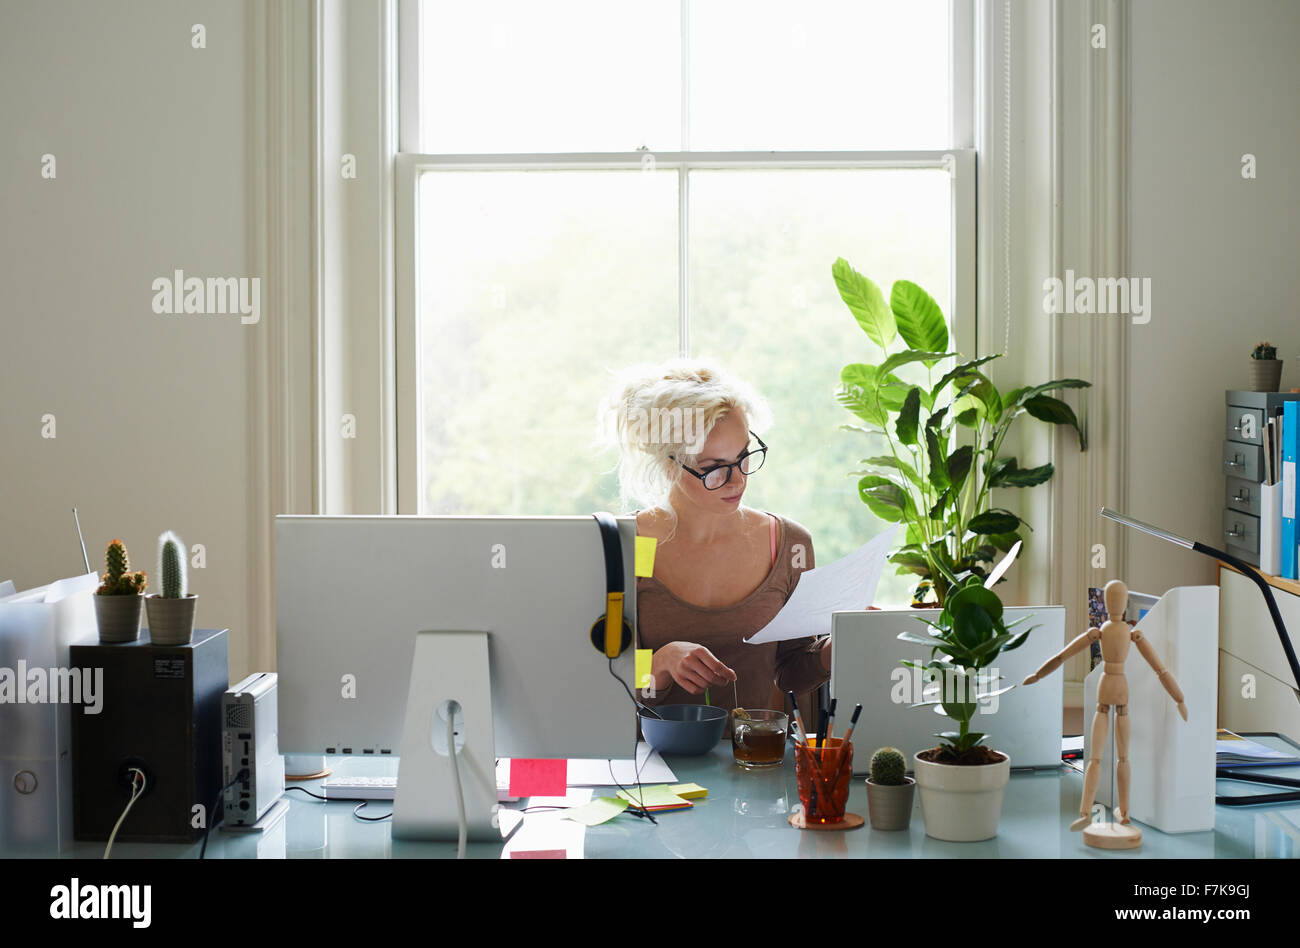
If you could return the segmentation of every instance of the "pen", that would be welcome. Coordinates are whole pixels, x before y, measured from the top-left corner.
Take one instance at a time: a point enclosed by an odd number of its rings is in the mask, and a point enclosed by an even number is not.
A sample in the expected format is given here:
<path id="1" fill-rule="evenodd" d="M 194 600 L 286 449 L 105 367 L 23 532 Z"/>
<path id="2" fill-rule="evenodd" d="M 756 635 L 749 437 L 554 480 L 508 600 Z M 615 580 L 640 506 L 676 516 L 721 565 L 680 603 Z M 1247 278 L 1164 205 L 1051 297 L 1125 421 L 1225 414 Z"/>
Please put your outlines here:
<path id="1" fill-rule="evenodd" d="M 827 711 L 824 707 L 819 714 L 818 746 L 824 749 L 825 747 L 826 732 L 828 724 L 828 716 Z"/>
<path id="2" fill-rule="evenodd" d="M 793 719 L 798 731 L 796 738 L 797 742 L 803 743 L 805 746 L 809 746 L 806 730 L 804 726 L 793 690 L 788 690 L 786 694 L 792 708 L 793 714 Z"/>
<path id="3" fill-rule="evenodd" d="M 826 747 L 826 741 L 830 739 L 831 733 L 833 730 L 833 717 L 835 713 L 837 705 L 837 698 L 832 698 L 830 704 L 826 722 L 826 729 L 823 738 L 823 747 Z"/>
<path id="4" fill-rule="evenodd" d="M 856 706 L 851 718 L 850 724 L 843 738 L 843 743 L 848 744 L 857 722 L 862 711 L 862 706 L 859 702 Z"/>

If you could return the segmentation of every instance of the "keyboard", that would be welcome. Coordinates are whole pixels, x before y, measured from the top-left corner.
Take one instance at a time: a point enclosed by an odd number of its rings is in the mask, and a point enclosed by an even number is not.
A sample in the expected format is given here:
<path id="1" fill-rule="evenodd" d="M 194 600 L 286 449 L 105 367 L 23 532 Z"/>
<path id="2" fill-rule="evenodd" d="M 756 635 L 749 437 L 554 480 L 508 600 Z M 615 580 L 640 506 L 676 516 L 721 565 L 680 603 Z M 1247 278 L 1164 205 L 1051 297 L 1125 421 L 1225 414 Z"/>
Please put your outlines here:
<path id="1" fill-rule="evenodd" d="M 328 799 L 379 800 L 394 800 L 397 787 L 397 777 L 331 776 L 325 780 L 321 786 L 321 793 Z M 510 796 L 505 788 L 498 787 L 498 802 L 514 802 L 519 798 Z"/>

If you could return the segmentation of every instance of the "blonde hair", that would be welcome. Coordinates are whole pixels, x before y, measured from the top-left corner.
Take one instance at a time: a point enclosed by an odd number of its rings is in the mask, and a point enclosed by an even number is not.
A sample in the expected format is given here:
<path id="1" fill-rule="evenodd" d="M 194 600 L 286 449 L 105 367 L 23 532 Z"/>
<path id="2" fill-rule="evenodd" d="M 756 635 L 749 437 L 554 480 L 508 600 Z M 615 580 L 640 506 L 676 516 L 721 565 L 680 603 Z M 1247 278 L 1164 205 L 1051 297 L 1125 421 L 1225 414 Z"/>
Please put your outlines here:
<path id="1" fill-rule="evenodd" d="M 766 400 L 751 386 L 708 358 L 675 358 L 660 364 L 639 363 L 614 374 L 610 393 L 602 401 L 597 415 L 604 444 L 614 443 L 619 451 L 620 504 L 625 512 L 635 503 L 666 508 L 671 524 L 665 543 L 674 536 L 677 516 L 670 502 L 671 492 L 683 476 L 682 463 L 694 467 L 715 424 L 733 412 L 741 412 L 749 428 L 762 433 L 773 421 Z"/>

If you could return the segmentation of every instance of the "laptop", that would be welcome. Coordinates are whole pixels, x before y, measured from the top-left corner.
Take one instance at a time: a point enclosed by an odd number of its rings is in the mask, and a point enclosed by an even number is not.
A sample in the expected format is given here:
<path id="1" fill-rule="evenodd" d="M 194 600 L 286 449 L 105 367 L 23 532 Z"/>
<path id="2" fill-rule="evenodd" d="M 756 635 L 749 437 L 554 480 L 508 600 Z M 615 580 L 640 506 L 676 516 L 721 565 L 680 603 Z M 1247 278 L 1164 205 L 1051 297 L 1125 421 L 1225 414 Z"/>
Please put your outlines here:
<path id="1" fill-rule="evenodd" d="M 914 708 L 917 687 L 926 683 L 918 672 L 901 664 L 904 659 L 923 664 L 930 660 L 929 648 L 897 640 L 899 632 L 929 632 L 920 619 L 937 620 L 939 609 L 888 609 L 833 613 L 831 696 L 837 699 L 837 730 L 843 733 L 852 707 L 861 702 L 863 710 L 853 735 L 855 773 L 867 773 L 873 750 L 892 745 L 905 753 L 911 771 L 913 754 L 939 745 L 938 731 L 957 730 L 956 722 L 930 708 Z M 1009 754 L 1012 770 L 1059 768 L 1062 760 L 1063 667 L 1028 687 L 1019 684 L 1064 646 L 1064 606 L 1028 608 L 1008 607 L 1004 615 L 1008 623 L 1029 615 L 1015 630 L 1034 629 L 1019 649 L 1001 653 L 994 664 L 1003 680 L 987 686 L 990 691 L 1015 683 L 1015 689 L 984 703 L 970 723 L 971 730 L 988 733 L 985 745 Z"/>

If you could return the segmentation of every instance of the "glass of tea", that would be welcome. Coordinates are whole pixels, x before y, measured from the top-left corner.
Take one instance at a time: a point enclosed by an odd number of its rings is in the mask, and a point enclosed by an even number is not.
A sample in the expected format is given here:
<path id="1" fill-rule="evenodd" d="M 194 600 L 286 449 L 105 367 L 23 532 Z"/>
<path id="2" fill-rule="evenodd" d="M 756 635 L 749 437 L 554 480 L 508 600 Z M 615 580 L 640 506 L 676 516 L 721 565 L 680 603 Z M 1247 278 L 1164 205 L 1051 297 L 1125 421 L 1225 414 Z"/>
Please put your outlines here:
<path id="1" fill-rule="evenodd" d="M 842 738 L 830 738 L 823 746 L 811 747 L 797 743 L 794 748 L 797 790 L 807 823 L 834 824 L 843 820 L 852 778 L 853 744 L 843 744 Z"/>
<path id="2" fill-rule="evenodd" d="M 732 740 L 734 760 L 744 768 L 761 768 L 779 765 L 783 761 L 789 720 L 785 713 L 773 710 L 736 709 L 732 716 Z"/>

